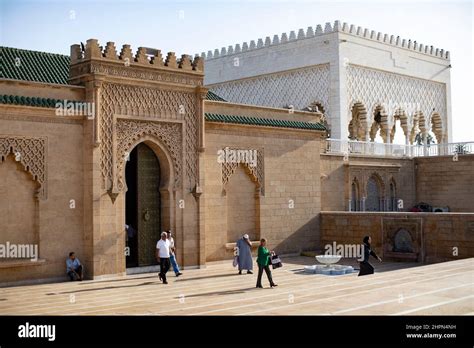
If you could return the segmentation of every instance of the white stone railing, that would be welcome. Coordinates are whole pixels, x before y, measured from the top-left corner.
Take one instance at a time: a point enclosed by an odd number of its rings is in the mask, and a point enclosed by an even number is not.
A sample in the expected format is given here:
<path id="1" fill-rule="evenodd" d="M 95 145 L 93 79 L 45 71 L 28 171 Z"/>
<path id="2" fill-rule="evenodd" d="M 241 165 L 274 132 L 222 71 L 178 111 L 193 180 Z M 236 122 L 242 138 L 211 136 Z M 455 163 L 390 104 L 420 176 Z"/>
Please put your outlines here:
<path id="1" fill-rule="evenodd" d="M 461 154 L 474 154 L 474 142 L 446 143 L 442 144 L 418 145 L 407 145 L 380 143 L 333 139 L 327 139 L 326 144 L 325 153 L 332 154 L 358 155 L 373 156 L 404 157 L 412 158 L 413 157 L 436 156 L 454 156 L 456 153 Z"/>

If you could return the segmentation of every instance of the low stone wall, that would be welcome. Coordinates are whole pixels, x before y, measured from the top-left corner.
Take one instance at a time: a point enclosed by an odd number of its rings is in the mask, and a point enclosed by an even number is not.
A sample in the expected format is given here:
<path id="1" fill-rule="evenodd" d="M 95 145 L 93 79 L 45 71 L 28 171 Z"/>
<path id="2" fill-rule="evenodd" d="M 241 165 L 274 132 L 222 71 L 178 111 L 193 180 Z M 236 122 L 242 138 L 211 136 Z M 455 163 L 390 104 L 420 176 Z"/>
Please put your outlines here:
<path id="1" fill-rule="evenodd" d="M 321 249 L 323 253 L 327 244 L 360 244 L 365 235 L 370 235 L 372 239 L 372 244 L 377 254 L 383 258 L 402 261 L 416 261 L 424 263 L 433 263 L 463 258 L 474 257 L 474 213 L 425 213 L 371 212 L 327 212 L 321 212 L 320 226 L 321 240 Z M 394 249 L 393 241 L 396 235 L 400 230 L 412 239 L 413 252 L 400 252 Z"/>
<path id="2" fill-rule="evenodd" d="M 421 158 L 416 158 L 415 162 L 416 170 L 416 196 L 418 202 L 424 202 L 428 203 L 434 207 L 444 207 L 448 206 L 451 212 L 474 212 L 474 154 L 458 155 L 457 161 L 453 161 L 453 156 L 437 156 Z"/>

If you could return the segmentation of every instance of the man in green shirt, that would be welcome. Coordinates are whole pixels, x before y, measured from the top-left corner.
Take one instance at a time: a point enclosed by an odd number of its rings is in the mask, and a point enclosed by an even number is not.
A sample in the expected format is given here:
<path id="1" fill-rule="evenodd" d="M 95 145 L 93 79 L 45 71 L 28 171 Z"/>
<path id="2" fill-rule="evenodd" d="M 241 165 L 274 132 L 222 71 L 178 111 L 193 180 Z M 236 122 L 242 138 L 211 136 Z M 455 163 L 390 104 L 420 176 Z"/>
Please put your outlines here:
<path id="1" fill-rule="evenodd" d="M 266 273 L 271 287 L 275 287 L 278 285 L 273 282 L 271 271 L 269 267 L 271 263 L 270 259 L 274 252 L 275 251 L 269 251 L 265 246 L 267 242 L 265 238 L 262 238 L 258 250 L 257 262 L 258 266 L 258 274 L 256 288 L 263 288 L 261 280 L 264 269 Z"/>

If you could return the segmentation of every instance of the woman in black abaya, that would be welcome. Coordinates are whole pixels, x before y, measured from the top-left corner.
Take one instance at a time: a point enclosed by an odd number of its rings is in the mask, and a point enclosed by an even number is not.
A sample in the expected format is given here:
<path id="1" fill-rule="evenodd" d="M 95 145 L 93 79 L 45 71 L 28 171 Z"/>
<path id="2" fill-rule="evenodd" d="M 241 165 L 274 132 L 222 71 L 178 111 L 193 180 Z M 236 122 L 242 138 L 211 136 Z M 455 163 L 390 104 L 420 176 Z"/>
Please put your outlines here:
<path id="1" fill-rule="evenodd" d="M 360 276 L 364 275 L 373 274 L 374 272 L 374 267 L 369 263 L 369 259 L 370 255 L 371 255 L 376 258 L 382 263 L 382 259 L 378 256 L 376 254 L 371 248 L 371 237 L 369 236 L 365 236 L 363 240 L 364 250 L 363 261 L 360 262 L 360 271 L 358 275 Z"/>

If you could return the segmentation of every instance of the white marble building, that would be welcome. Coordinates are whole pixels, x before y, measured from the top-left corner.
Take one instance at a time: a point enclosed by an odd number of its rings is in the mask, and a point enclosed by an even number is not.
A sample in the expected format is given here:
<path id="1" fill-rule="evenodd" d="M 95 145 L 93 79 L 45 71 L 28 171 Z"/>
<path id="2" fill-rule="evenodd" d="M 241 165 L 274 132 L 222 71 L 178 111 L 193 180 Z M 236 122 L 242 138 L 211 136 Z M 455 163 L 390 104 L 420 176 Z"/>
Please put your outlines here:
<path id="1" fill-rule="evenodd" d="M 215 93 L 231 102 L 277 107 L 292 107 L 297 110 L 316 106 L 323 109 L 331 129 L 331 139 L 375 140 L 377 132 L 387 144 L 394 140 L 395 121 L 399 120 L 406 144 L 412 143 L 419 130 L 425 136 L 432 132 L 438 143 L 452 141 L 450 90 L 450 57 L 449 52 L 390 34 L 386 34 L 336 21 L 333 25 L 327 22 L 324 28 L 320 26 L 283 34 L 235 45 L 201 54 L 205 59 L 205 83 Z"/>

